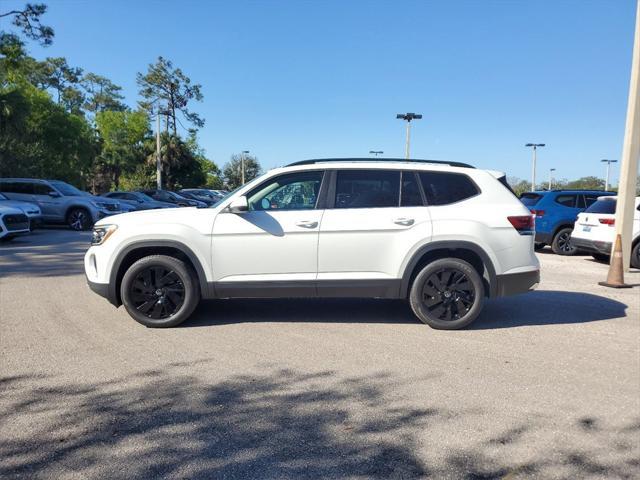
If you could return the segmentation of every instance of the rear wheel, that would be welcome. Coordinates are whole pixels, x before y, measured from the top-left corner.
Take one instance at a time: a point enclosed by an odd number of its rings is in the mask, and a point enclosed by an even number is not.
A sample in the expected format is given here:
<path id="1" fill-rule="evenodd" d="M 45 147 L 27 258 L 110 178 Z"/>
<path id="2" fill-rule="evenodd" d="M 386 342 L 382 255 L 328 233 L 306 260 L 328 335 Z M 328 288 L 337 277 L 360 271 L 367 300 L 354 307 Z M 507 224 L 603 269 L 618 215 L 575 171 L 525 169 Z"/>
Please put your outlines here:
<path id="1" fill-rule="evenodd" d="M 152 255 L 139 260 L 129 267 L 122 280 L 121 289 L 121 297 L 124 305 L 130 316 L 143 325 L 150 327 L 173 327 L 185 321 L 195 309 L 200 299 L 198 282 L 188 265 L 176 258 L 162 255 Z"/>
<path id="2" fill-rule="evenodd" d="M 577 252 L 577 248 L 572 244 L 571 239 L 571 235 L 573 228 L 566 227 L 559 230 L 555 235 L 551 245 L 552 251 L 556 254 L 560 255 L 569 256 L 573 255 Z"/>
<path id="3" fill-rule="evenodd" d="M 640 241 L 635 244 L 635 245 L 632 249 L 630 263 L 632 268 L 640 268 Z"/>
<path id="4" fill-rule="evenodd" d="M 409 298 L 412 309 L 418 318 L 424 323 L 436 329 L 454 330 L 466 327 L 476 319 L 482 309 L 484 300 L 484 287 L 481 276 L 468 262 L 455 258 L 447 258 L 437 260 L 425 266 L 417 275 L 412 285 Z"/>
<path id="5" fill-rule="evenodd" d="M 86 209 L 82 208 L 74 208 L 68 213 L 67 218 L 67 223 L 71 229 L 78 231 L 87 230 L 92 227 L 92 220 L 90 214 Z"/>

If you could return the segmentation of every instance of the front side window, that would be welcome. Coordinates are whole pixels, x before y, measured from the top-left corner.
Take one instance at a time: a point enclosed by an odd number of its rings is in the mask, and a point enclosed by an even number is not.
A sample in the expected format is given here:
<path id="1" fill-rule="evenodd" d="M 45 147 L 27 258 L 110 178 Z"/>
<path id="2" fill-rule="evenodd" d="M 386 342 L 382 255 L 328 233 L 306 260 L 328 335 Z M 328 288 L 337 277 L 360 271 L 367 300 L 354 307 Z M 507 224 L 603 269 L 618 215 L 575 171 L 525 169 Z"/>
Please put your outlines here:
<path id="1" fill-rule="evenodd" d="M 316 208 L 318 197 L 323 176 L 323 172 L 314 171 L 282 175 L 274 178 L 264 183 L 251 192 L 247 196 L 249 210 L 254 211 L 283 210 L 295 210 L 312 209 Z"/>
<path id="2" fill-rule="evenodd" d="M 84 196 L 83 192 L 79 190 L 75 187 L 71 185 L 64 182 L 58 181 L 52 181 L 51 184 L 64 196 Z"/>
<path id="3" fill-rule="evenodd" d="M 573 195 L 561 194 L 563 195 L 558 195 L 555 200 L 556 203 L 562 205 L 566 207 L 574 208 L 576 207 L 576 203 L 577 195 Z"/>
<path id="4" fill-rule="evenodd" d="M 595 194 L 584 194 L 583 196 L 584 200 L 584 204 L 581 208 L 587 208 L 589 207 L 598 200 L 599 195 Z"/>
<path id="5" fill-rule="evenodd" d="M 463 174 L 444 172 L 427 171 L 419 174 L 428 205 L 435 206 L 452 204 L 470 198 L 480 193 L 477 187 L 469 177 Z"/>
<path id="6" fill-rule="evenodd" d="M 370 208 L 397 207 L 399 203 L 400 171 L 380 170 L 343 170 L 337 172 L 337 177 L 335 203 L 335 208 Z"/>

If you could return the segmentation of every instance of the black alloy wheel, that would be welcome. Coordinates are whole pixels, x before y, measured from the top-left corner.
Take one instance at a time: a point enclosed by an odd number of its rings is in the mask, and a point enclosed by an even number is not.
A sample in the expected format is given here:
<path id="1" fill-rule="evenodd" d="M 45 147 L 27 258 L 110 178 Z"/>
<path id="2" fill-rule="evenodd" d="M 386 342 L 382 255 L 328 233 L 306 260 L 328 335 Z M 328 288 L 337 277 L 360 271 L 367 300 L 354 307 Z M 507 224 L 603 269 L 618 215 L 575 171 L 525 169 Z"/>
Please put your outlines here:
<path id="1" fill-rule="evenodd" d="M 560 255 L 569 256 L 574 255 L 578 249 L 572 244 L 571 239 L 572 228 L 563 228 L 556 234 L 553 240 L 552 247 L 553 252 Z"/>
<path id="2" fill-rule="evenodd" d="M 447 321 L 458 320 L 468 313 L 474 303 L 476 294 L 475 289 L 464 272 L 453 268 L 444 268 L 431 274 L 425 282 L 422 291 L 422 302 L 430 313 L 440 320 Z"/>
<path id="3" fill-rule="evenodd" d="M 163 266 L 151 266 L 138 273 L 131 285 L 131 299 L 136 310 L 151 319 L 157 320 L 166 319 L 175 314 L 180 308 L 184 302 L 185 298 L 185 288 L 180 277 L 175 271 Z"/>
<path id="4" fill-rule="evenodd" d="M 92 220 L 88 211 L 83 208 L 75 208 L 69 212 L 67 222 L 70 228 L 76 231 L 88 230 L 92 224 Z"/>

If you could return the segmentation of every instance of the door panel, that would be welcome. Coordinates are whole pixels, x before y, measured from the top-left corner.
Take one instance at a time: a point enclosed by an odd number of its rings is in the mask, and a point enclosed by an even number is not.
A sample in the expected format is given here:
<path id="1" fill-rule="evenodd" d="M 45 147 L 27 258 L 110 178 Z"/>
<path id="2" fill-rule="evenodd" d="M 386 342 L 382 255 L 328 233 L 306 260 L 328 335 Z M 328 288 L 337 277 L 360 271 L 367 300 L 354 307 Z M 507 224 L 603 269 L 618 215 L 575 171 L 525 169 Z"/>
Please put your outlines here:
<path id="1" fill-rule="evenodd" d="M 41 209 L 44 219 L 48 221 L 57 221 L 64 220 L 64 205 L 65 201 L 64 197 L 51 197 L 48 193 L 55 190 L 47 185 L 39 183 L 33 183 L 33 189 L 34 193 L 33 197 L 34 201 L 38 204 Z"/>

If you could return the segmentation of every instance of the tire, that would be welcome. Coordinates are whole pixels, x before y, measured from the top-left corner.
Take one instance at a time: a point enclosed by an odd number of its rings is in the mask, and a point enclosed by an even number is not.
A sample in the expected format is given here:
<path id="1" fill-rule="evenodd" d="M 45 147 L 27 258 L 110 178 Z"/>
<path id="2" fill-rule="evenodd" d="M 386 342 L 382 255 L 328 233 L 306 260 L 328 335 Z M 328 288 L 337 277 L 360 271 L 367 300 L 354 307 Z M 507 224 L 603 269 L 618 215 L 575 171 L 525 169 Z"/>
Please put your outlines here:
<path id="1" fill-rule="evenodd" d="M 67 215 L 67 224 L 72 230 L 79 231 L 89 230 L 92 226 L 93 222 L 89 211 L 84 208 L 72 208 Z"/>
<path id="2" fill-rule="evenodd" d="M 578 250 L 575 246 L 572 245 L 570 239 L 571 233 L 574 229 L 571 227 L 566 227 L 559 230 L 554 237 L 551 245 L 552 251 L 556 254 L 566 256 L 571 256 L 576 254 Z"/>
<path id="3" fill-rule="evenodd" d="M 610 259 L 610 256 L 605 254 L 599 253 L 592 253 L 592 257 L 596 260 L 602 262 L 606 262 L 608 263 Z"/>
<path id="4" fill-rule="evenodd" d="M 631 267 L 640 269 L 640 241 L 638 241 L 632 249 L 630 263 Z"/>
<path id="5" fill-rule="evenodd" d="M 466 327 L 476 319 L 482 310 L 485 296 L 484 285 L 481 277 L 478 273 L 469 263 L 457 258 L 444 258 L 429 263 L 418 273 L 413 282 L 409 296 L 410 305 L 416 316 L 424 323 L 435 329 L 454 330 Z M 452 283 L 457 283 L 459 288 L 452 288 Z M 460 301 L 456 301 L 457 296 Z"/>
<path id="6" fill-rule="evenodd" d="M 163 328 L 176 326 L 185 321 L 192 313 L 199 303 L 200 297 L 199 284 L 193 271 L 185 262 L 173 257 L 162 255 L 151 255 L 143 258 L 132 264 L 123 276 L 120 291 L 123 304 L 131 317 L 138 322 L 148 327 Z"/>
<path id="7" fill-rule="evenodd" d="M 534 249 L 535 251 L 539 251 L 543 249 L 547 245 L 544 243 L 540 243 L 536 242 L 535 244 L 534 242 Z"/>

